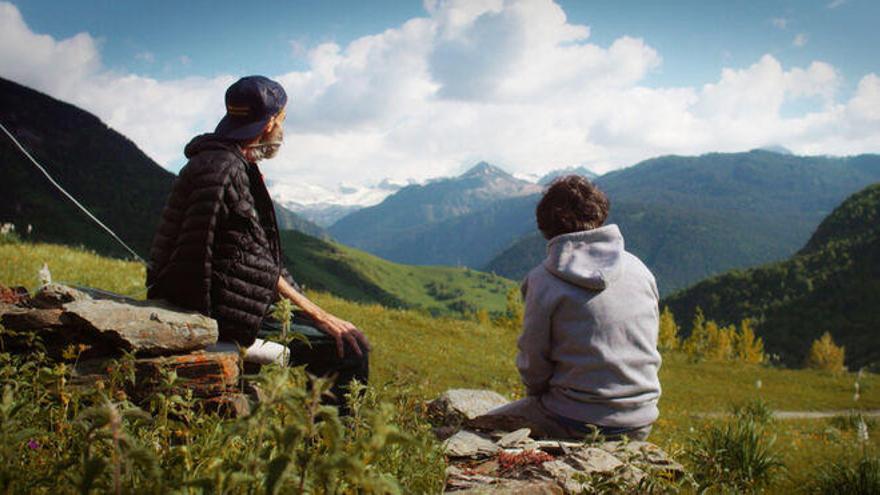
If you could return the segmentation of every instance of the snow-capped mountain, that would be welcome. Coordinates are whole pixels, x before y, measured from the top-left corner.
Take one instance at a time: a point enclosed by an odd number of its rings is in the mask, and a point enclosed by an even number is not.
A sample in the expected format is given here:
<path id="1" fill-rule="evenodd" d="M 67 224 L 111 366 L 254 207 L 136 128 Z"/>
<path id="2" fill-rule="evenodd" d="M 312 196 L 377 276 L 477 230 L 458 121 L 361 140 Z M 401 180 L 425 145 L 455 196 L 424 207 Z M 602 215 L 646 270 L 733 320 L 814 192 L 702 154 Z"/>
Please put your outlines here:
<path id="1" fill-rule="evenodd" d="M 343 183 L 332 189 L 313 184 L 301 183 L 284 183 L 270 180 L 267 185 L 274 200 L 286 208 L 323 227 L 331 225 L 344 216 L 360 209 L 380 203 L 387 197 L 413 181 L 394 181 L 390 179 L 386 179 L 372 186 L 357 186 Z"/>

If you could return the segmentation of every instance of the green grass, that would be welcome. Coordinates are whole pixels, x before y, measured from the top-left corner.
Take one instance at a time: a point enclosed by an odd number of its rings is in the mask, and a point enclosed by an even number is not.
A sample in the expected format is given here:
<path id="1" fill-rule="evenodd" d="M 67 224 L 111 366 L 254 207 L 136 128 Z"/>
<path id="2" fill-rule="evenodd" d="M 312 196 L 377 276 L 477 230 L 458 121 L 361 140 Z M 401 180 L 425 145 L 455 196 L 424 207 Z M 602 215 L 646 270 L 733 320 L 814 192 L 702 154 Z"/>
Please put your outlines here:
<path id="1" fill-rule="evenodd" d="M 496 313 L 505 311 L 507 291 L 516 286 L 515 282 L 492 274 L 480 272 L 471 269 L 442 266 L 422 266 L 406 265 L 390 262 L 362 251 L 329 241 L 322 240 L 293 231 L 284 231 L 282 237 L 287 266 L 296 280 L 307 287 L 331 293 L 347 300 L 370 303 L 378 303 L 386 306 L 426 310 L 435 315 L 452 315 L 461 313 L 453 305 L 468 305 L 472 310 L 481 309 Z"/>
<path id="2" fill-rule="evenodd" d="M 310 292 L 310 296 L 324 308 L 355 323 L 370 337 L 374 350 L 371 360 L 373 382 L 387 390 L 400 384 L 420 399 L 428 399 L 449 388 L 490 388 L 513 398 L 523 393 L 514 365 L 516 332 L 474 322 L 442 317 L 433 318 L 420 311 L 388 309 L 376 304 L 353 303 L 326 293 Z M 725 420 L 701 418 L 697 413 L 728 412 L 732 406 L 760 398 L 775 410 L 863 410 L 880 408 L 880 376 L 866 372 L 860 380 L 860 400 L 853 402 L 855 373 L 832 374 L 819 371 L 779 369 L 765 366 L 724 363 L 693 363 L 682 355 L 665 355 L 661 373 L 663 393 L 660 403 L 661 417 L 655 425 L 651 440 L 673 452 L 681 450 L 689 440 Z M 0 284 L 37 286 L 37 270 L 47 261 L 56 280 L 97 287 L 142 297 L 143 268 L 136 263 L 111 260 L 78 250 L 50 245 L 0 245 Z M 776 420 L 771 428 L 787 473 L 768 487 L 771 493 L 792 493 L 802 488 L 819 467 L 845 457 L 854 450 L 856 432 L 835 427 L 840 421 L 824 420 Z M 880 432 L 871 430 L 869 445 L 876 452 L 880 447 Z"/>

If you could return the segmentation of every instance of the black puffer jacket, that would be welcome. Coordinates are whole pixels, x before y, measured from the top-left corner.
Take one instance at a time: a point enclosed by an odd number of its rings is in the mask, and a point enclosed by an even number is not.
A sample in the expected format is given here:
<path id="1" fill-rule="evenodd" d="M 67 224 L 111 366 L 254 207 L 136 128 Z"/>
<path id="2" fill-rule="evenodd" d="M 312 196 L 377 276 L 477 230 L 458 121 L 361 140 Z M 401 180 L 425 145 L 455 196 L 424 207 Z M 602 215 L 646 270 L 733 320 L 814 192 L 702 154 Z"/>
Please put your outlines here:
<path id="1" fill-rule="evenodd" d="M 248 163 L 235 144 L 208 134 L 197 137 L 186 146 L 185 153 L 189 161 L 181 171 L 165 206 L 150 254 L 151 259 L 147 273 L 148 297 L 166 300 L 176 305 L 202 312 L 218 321 L 221 340 L 233 340 L 244 346 L 252 344 L 269 305 L 277 299 L 277 282 L 280 274 L 293 283 L 283 266 L 277 224 L 271 199 L 256 163 Z"/>

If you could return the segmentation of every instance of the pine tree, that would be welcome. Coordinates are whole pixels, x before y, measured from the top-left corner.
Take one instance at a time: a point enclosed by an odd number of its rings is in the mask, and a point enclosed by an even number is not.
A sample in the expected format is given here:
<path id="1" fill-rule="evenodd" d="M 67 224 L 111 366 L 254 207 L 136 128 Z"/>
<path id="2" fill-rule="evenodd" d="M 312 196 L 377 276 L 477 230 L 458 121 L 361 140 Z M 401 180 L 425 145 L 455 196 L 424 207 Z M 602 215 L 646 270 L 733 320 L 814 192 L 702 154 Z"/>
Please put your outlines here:
<path id="1" fill-rule="evenodd" d="M 833 340 L 829 332 L 825 332 L 821 337 L 813 342 L 806 360 L 805 366 L 809 368 L 820 369 L 835 372 L 841 372 L 845 370 L 844 364 L 845 358 L 845 347 L 836 345 Z"/>
<path id="2" fill-rule="evenodd" d="M 673 351 L 678 349 L 681 345 L 679 334 L 679 328 L 670 309 L 666 306 L 660 316 L 659 328 L 658 345 L 661 351 Z"/>

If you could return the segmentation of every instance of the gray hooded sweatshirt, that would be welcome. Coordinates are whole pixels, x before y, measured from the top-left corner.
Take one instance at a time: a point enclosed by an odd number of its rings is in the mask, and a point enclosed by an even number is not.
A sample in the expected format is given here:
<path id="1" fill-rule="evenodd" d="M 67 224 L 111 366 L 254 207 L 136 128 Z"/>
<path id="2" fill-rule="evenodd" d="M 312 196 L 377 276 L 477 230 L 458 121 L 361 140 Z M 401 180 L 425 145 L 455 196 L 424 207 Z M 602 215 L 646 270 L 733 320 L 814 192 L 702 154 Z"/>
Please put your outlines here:
<path id="1" fill-rule="evenodd" d="M 525 304 L 524 330 L 518 342 L 517 366 L 529 395 L 538 396 L 548 410 L 561 416 L 586 423 L 611 427 L 638 427 L 650 425 L 658 418 L 657 404 L 660 393 L 658 374 L 661 360 L 657 347 L 659 326 L 658 293 L 654 276 L 638 258 L 624 250 L 624 241 L 618 227 L 612 224 L 591 230 L 557 236 L 549 241 L 547 259 L 529 273 L 522 287 Z"/>

